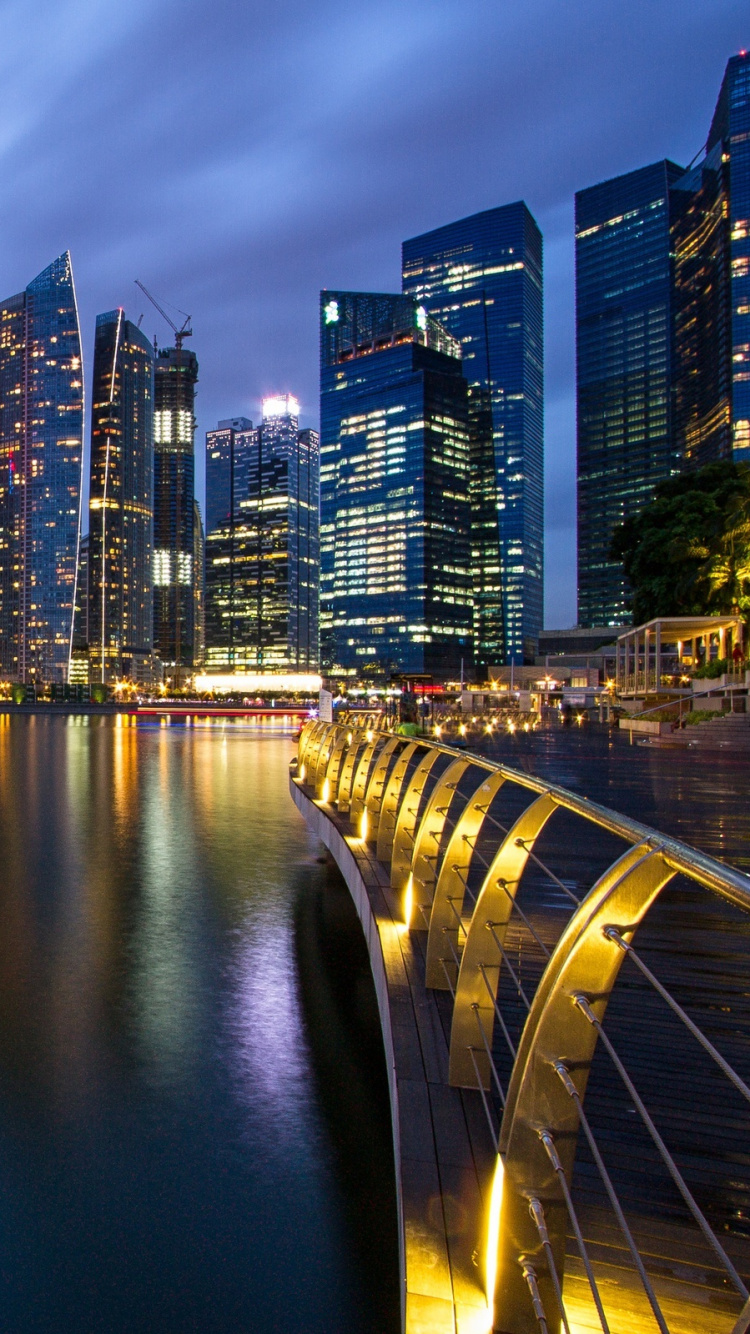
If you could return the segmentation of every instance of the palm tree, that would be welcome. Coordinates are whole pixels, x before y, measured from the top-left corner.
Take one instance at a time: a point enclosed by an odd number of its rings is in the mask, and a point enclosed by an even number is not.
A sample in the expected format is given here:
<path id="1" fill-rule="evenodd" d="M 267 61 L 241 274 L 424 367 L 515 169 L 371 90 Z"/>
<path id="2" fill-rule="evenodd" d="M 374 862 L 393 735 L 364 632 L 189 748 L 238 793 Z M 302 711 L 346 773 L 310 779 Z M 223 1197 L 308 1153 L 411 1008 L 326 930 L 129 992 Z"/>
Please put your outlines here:
<path id="1" fill-rule="evenodd" d="M 706 558 L 700 570 L 700 578 L 708 587 L 708 605 L 719 613 L 741 615 L 746 620 L 750 619 L 750 495 L 734 494 L 728 499 L 725 511 L 725 523 L 715 549 L 711 552 L 706 551 Z"/>

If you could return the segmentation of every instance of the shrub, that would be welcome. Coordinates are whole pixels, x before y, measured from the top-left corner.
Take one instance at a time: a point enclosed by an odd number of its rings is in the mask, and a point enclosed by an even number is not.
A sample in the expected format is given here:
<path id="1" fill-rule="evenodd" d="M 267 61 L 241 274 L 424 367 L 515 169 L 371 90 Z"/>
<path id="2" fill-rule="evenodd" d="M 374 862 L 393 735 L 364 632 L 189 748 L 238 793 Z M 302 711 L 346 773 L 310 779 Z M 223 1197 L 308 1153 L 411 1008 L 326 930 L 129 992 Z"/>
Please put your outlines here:
<path id="1" fill-rule="evenodd" d="M 678 707 L 671 707 L 669 708 L 655 709 L 632 715 L 636 719 L 642 716 L 646 721 L 663 722 L 668 722 L 677 720 L 678 716 Z"/>
<path id="2" fill-rule="evenodd" d="M 26 686 L 22 683 L 18 682 L 11 685 L 11 699 L 14 704 L 24 704 L 26 697 Z"/>
<path id="3" fill-rule="evenodd" d="M 683 716 L 683 722 L 686 724 L 696 724 L 711 720 L 722 716 L 721 712 L 714 710 L 692 710 Z"/>
<path id="4" fill-rule="evenodd" d="M 716 658 L 705 663 L 693 673 L 693 677 L 699 679 L 714 679 L 718 677 L 729 670 L 726 658 Z"/>
<path id="5" fill-rule="evenodd" d="M 90 688 L 90 698 L 92 703 L 99 704 L 103 704 L 107 702 L 108 696 L 108 691 L 107 687 L 104 683 L 98 682 L 92 684 Z"/>

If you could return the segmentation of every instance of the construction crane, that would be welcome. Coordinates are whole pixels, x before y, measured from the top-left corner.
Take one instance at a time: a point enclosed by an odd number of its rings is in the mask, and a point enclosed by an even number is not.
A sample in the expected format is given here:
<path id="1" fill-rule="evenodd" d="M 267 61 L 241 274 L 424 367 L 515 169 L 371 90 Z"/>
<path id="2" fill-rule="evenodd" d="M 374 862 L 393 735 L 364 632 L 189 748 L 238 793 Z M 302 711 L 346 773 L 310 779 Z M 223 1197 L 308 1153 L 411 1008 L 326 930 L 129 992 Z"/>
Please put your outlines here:
<path id="1" fill-rule="evenodd" d="M 177 311 L 185 316 L 182 327 L 178 328 L 176 324 L 142 282 L 136 279 L 135 283 L 141 290 L 174 331 L 177 350 L 181 351 L 183 339 L 192 336 L 191 317 L 184 312 L 175 307 Z"/>

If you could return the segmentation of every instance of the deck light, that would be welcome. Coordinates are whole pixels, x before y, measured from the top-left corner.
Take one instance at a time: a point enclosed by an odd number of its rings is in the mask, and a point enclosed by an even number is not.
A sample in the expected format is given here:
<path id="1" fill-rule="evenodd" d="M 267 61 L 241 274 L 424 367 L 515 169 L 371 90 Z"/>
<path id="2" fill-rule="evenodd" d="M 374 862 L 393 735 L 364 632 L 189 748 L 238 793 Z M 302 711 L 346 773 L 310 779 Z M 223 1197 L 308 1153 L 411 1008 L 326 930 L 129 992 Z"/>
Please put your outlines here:
<path id="1" fill-rule="evenodd" d="M 407 930 L 410 928 L 413 906 L 413 875 L 410 873 L 407 883 L 404 896 L 404 924 Z"/>
<path id="2" fill-rule="evenodd" d="M 490 1314 L 490 1330 L 494 1322 L 494 1297 L 497 1274 L 497 1262 L 499 1243 L 500 1220 L 504 1182 L 504 1162 L 499 1153 L 496 1162 L 490 1198 L 485 1265 L 485 1278 L 487 1302 Z"/>

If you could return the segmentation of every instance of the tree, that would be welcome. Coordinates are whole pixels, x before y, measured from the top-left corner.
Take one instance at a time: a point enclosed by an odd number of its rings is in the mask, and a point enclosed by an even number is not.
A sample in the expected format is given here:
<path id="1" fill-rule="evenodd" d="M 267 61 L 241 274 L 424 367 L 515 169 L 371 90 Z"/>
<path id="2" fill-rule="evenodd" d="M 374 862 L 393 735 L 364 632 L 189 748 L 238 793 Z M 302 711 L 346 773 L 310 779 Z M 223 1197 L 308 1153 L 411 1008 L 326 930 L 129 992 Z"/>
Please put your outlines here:
<path id="1" fill-rule="evenodd" d="M 610 552 L 610 558 L 621 561 L 632 590 L 633 619 L 637 625 L 659 616 L 737 614 L 750 618 L 750 466 L 722 461 L 693 472 L 683 473 L 657 485 L 651 502 L 614 531 Z"/>

